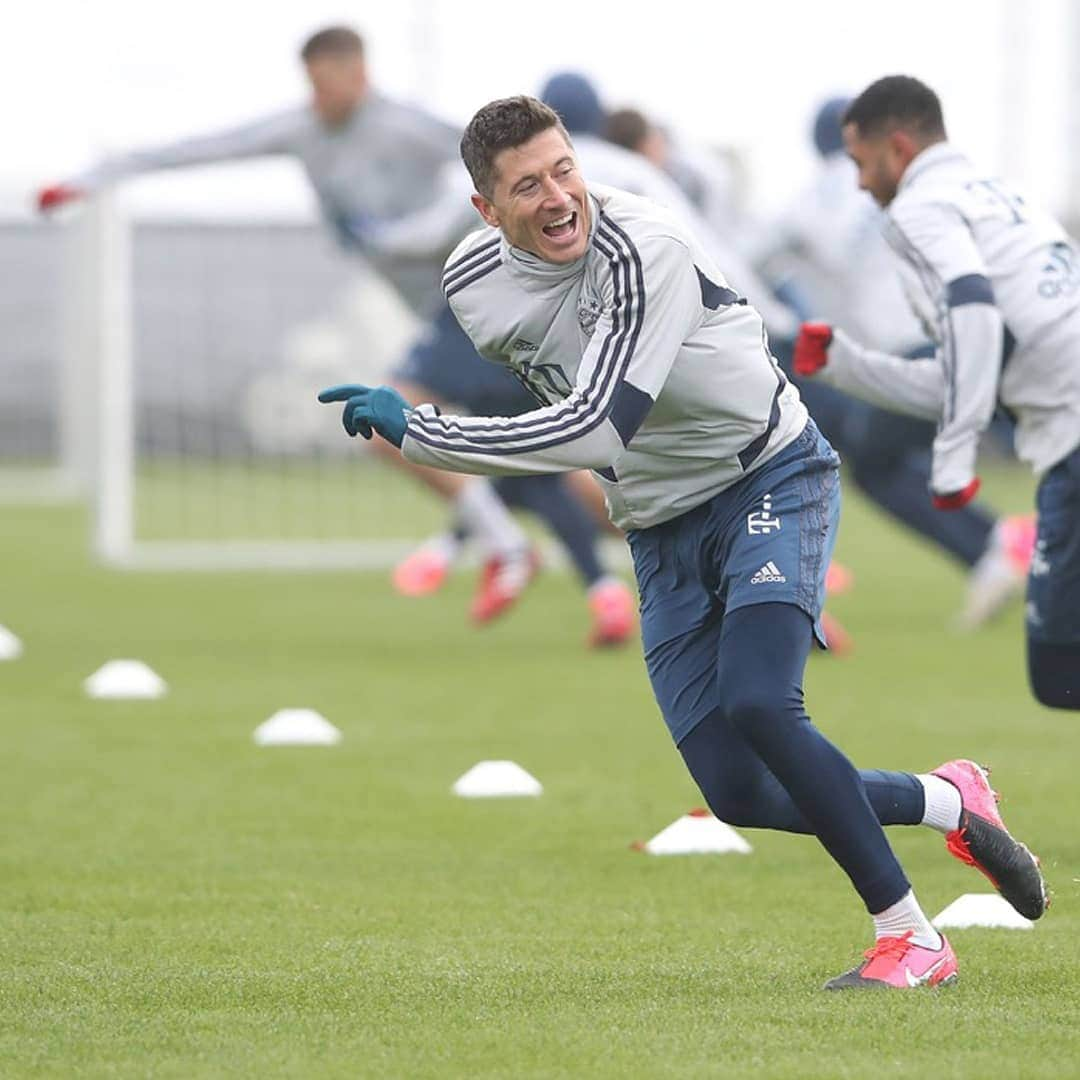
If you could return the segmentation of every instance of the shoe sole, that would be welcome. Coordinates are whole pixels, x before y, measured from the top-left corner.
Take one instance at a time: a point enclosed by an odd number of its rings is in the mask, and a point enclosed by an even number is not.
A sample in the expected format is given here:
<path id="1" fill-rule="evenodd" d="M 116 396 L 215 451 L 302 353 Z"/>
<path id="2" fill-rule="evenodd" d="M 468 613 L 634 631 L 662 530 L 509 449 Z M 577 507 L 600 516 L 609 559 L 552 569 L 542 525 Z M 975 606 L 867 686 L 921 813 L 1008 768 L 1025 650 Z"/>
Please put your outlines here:
<path id="1" fill-rule="evenodd" d="M 960 831 L 976 866 L 990 881 L 1015 910 L 1029 920 L 1035 921 L 1044 914 L 1049 902 L 1045 882 L 1041 873 L 1038 858 L 1022 843 L 1013 839 L 1007 831 L 968 811 L 961 814 Z"/>
<path id="2" fill-rule="evenodd" d="M 855 978 L 847 982 L 840 981 L 849 977 L 850 973 L 831 980 L 822 986 L 823 991 L 838 992 L 850 990 L 896 990 L 911 989 L 924 990 L 929 989 L 934 990 L 955 985 L 959 979 L 959 971 L 954 971 L 937 982 L 914 987 L 899 987 L 874 979 L 861 979 Z"/>

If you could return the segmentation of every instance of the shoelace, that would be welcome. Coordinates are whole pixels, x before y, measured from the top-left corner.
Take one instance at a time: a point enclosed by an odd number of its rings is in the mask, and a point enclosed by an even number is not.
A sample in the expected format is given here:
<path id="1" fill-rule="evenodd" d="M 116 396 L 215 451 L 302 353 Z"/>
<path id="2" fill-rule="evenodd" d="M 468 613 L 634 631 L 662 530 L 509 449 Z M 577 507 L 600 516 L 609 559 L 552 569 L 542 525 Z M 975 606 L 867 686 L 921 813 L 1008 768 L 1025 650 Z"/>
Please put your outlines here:
<path id="1" fill-rule="evenodd" d="M 864 956 L 869 962 L 879 957 L 886 958 L 898 958 L 906 952 L 914 932 L 909 930 L 899 937 L 887 937 L 878 940 L 873 947 L 864 952 Z"/>
<path id="2" fill-rule="evenodd" d="M 946 834 L 946 844 L 948 851 L 965 864 L 976 867 L 976 860 L 972 855 L 965 839 L 966 828 L 960 828 Z"/>

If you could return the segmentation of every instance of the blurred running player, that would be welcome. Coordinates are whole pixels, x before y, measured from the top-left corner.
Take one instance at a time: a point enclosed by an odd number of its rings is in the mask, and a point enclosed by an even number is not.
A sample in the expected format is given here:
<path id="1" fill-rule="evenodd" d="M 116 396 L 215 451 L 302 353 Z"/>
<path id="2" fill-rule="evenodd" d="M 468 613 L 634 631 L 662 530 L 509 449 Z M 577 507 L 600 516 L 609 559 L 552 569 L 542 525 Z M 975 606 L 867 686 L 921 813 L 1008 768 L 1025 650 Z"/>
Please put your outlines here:
<path id="1" fill-rule="evenodd" d="M 934 507 L 953 513 L 969 505 L 981 486 L 976 470 L 979 441 L 999 402 L 1016 419 L 1015 450 L 1039 475 L 1037 536 L 1028 581 L 1026 628 L 1029 682 L 1036 699 L 1050 707 L 1080 710 L 1080 252 L 1058 223 L 998 178 L 980 172 L 947 138 L 940 101 L 928 86 L 909 76 L 890 76 L 873 83 L 848 106 L 842 118 L 844 143 L 857 168 L 859 184 L 885 209 L 884 234 L 896 255 L 913 308 L 937 348 L 934 357 L 910 360 L 865 347 L 840 327 L 817 323 L 803 326 L 794 355 L 798 373 L 817 377 L 878 405 L 937 421 L 929 486 Z"/>
<path id="2" fill-rule="evenodd" d="M 38 206 L 46 212 L 113 182 L 152 171 L 271 155 L 291 155 L 302 164 L 326 220 L 344 246 L 361 254 L 427 325 L 394 374 L 394 383 L 409 399 L 460 405 L 474 412 L 512 415 L 533 408 L 533 399 L 510 374 L 481 360 L 451 315 L 438 290 L 444 257 L 472 224 L 467 199 L 456 194 L 468 185 L 456 153 L 460 131 L 425 111 L 389 99 L 371 86 L 361 37 L 349 27 L 332 26 L 311 35 L 299 53 L 312 90 L 310 103 L 224 132 L 110 158 L 91 169 L 39 193 Z M 457 477 L 404 462 L 397 453 L 383 458 L 409 471 L 432 491 L 453 503 L 457 532 L 442 539 L 444 548 L 470 536 L 481 543 L 486 559 L 471 611 L 474 621 L 485 623 L 507 611 L 535 575 L 539 561 L 526 536 L 507 508 L 507 503 L 535 512 L 558 537 L 586 586 L 592 622 L 590 641 L 597 645 L 622 643 L 634 633 L 633 599 L 626 585 L 604 571 L 597 552 L 595 521 L 560 477 L 515 478 L 493 484 L 485 479 Z M 443 581 L 451 559 L 447 557 L 398 568 L 394 579 L 401 591 L 414 594 L 430 591 Z M 426 227 L 432 207 L 437 208 L 438 234 L 429 235 Z"/>

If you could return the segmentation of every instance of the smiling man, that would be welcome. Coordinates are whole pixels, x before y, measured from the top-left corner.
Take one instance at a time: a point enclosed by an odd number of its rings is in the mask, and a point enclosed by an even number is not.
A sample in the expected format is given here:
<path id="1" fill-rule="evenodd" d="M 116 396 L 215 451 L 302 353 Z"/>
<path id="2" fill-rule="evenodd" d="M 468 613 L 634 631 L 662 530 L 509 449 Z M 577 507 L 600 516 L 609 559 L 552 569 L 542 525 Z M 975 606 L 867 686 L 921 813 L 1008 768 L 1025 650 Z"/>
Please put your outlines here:
<path id="1" fill-rule="evenodd" d="M 1034 858 L 1005 831 L 984 776 L 971 762 L 951 761 L 928 775 L 857 770 L 811 723 L 803 707 L 802 673 L 820 618 L 825 576 L 839 512 L 838 460 L 768 350 L 761 317 L 728 283 L 695 236 L 658 205 L 615 189 L 585 185 L 567 134 L 555 113 L 534 98 L 517 97 L 489 103 L 474 116 L 462 139 L 462 154 L 476 189 L 471 201 L 489 227 L 465 240 L 450 258 L 442 284 L 454 313 L 482 355 L 511 368 L 545 406 L 514 418 L 445 416 L 426 404 L 412 411 L 392 389 L 345 386 L 325 390 L 319 400 L 345 403 L 343 421 L 349 435 L 379 433 L 414 462 L 467 473 L 526 474 L 589 467 L 601 478 L 613 521 L 627 531 L 639 587 L 647 666 L 659 707 L 690 772 L 716 815 L 732 824 L 814 834 L 843 868 L 873 916 L 878 941 L 860 966 L 830 982 L 830 988 L 934 985 L 956 977 L 956 956 L 924 916 L 880 825 L 924 823 L 945 832 L 978 833 L 968 853 L 1020 910 L 1038 918 L 1046 902 Z"/>

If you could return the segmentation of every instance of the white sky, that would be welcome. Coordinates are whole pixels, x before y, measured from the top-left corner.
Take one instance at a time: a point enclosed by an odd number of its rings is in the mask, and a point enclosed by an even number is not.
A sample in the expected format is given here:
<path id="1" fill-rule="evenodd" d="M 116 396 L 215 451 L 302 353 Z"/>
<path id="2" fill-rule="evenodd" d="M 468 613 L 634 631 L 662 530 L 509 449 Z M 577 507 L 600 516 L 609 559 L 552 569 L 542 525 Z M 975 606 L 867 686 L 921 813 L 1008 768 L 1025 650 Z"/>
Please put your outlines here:
<path id="1" fill-rule="evenodd" d="M 773 208 L 800 185 L 813 163 L 806 130 L 815 106 L 823 97 L 855 91 L 882 74 L 906 72 L 927 80 L 943 98 L 952 141 L 1060 211 L 1070 194 L 1068 144 L 1080 144 L 1080 106 L 1080 42 L 1080 0 L 911 0 L 887 7 L 872 0 L 763 0 L 743 4 L 680 0 L 638 6 L 630 0 L 546 0 L 538 5 L 490 0 L 401 0 L 388 4 L 195 0 L 174 4 L 120 0 L 57 0 L 8 12 L 0 42 L 0 75 L 6 145 L 0 172 L 0 213 L 23 211 L 34 188 L 85 166 L 102 153 L 217 129 L 302 100 L 306 90 L 295 53 L 307 33 L 332 21 L 353 24 L 366 36 L 374 81 L 386 92 L 414 99 L 459 124 L 494 96 L 534 90 L 553 71 L 573 67 L 594 77 L 608 105 L 635 105 L 685 135 L 741 149 L 749 164 L 756 207 Z M 313 205 L 298 170 L 286 163 L 205 168 L 130 184 L 129 199 L 140 211 L 232 216 L 310 217 Z"/>

